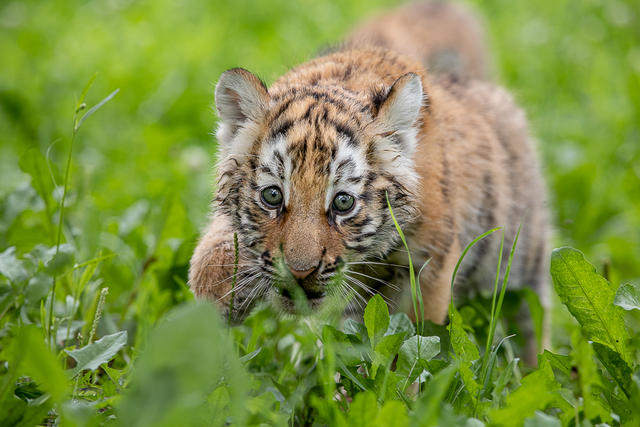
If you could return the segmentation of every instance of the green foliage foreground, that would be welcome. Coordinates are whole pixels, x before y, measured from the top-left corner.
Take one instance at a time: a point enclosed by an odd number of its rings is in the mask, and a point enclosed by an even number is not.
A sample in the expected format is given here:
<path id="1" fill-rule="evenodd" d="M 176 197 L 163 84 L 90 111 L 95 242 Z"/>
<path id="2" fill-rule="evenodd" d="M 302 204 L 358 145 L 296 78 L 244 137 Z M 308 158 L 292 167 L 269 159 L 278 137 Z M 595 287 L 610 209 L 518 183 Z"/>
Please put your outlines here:
<path id="1" fill-rule="evenodd" d="M 111 425 L 134 426 L 313 425 L 348 426 L 546 426 L 637 425 L 640 415 L 640 366 L 637 359 L 639 342 L 624 320 L 624 310 L 640 310 L 640 289 L 628 283 L 616 292 L 578 250 L 564 247 L 553 251 L 551 269 L 556 293 L 579 323 L 572 333 L 570 353 L 563 355 L 546 351 L 538 356 L 538 368 L 523 377 L 516 357 L 504 348 L 509 346 L 508 336 L 486 350 L 476 344 L 480 336 L 490 328 L 490 316 L 467 316 L 454 308 L 453 322 L 446 329 L 426 322 L 416 326 L 403 312 L 390 315 L 385 301 L 377 294 L 365 308 L 364 325 L 348 318 L 342 332 L 329 324 L 275 320 L 266 310 L 251 315 L 242 326 L 227 328 L 211 305 L 186 303 L 172 309 L 149 334 L 142 352 L 128 345 L 126 329 L 103 337 L 84 345 L 81 332 L 72 340 L 68 332 L 83 330 L 84 322 L 54 322 L 55 339 L 46 342 L 42 325 L 18 322 L 4 329 L 6 347 L 0 355 L 5 362 L 0 375 L 0 417 L 3 426 L 28 426 L 40 423 L 75 426 Z M 40 248 L 17 260 L 11 248 L 0 255 L 0 272 L 5 278 L 4 293 L 30 298 L 38 284 L 33 279 L 48 272 L 57 262 L 51 251 Z M 76 268 L 80 282 L 94 271 L 100 259 Z M 103 290 L 96 305 L 94 326 L 105 308 Z M 61 348 L 63 343 L 76 342 L 73 347 Z M 46 316 L 43 302 L 42 319 Z"/>

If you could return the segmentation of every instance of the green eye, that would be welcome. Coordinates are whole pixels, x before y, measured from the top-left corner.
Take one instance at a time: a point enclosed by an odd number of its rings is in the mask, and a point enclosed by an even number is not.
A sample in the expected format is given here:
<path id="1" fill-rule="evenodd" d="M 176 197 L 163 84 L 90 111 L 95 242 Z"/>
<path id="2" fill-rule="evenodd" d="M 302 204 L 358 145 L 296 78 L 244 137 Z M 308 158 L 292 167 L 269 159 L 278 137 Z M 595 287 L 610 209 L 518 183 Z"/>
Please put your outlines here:
<path id="1" fill-rule="evenodd" d="M 335 210 L 341 213 L 345 213 L 352 209 L 354 205 L 354 199 L 351 195 L 344 193 L 340 193 L 335 196 L 333 203 L 333 206 Z"/>
<path id="2" fill-rule="evenodd" d="M 276 186 L 272 186 L 267 188 L 263 190 L 261 194 L 262 196 L 262 200 L 267 206 L 272 207 L 277 207 L 282 203 L 283 199 L 282 193 L 280 189 Z"/>

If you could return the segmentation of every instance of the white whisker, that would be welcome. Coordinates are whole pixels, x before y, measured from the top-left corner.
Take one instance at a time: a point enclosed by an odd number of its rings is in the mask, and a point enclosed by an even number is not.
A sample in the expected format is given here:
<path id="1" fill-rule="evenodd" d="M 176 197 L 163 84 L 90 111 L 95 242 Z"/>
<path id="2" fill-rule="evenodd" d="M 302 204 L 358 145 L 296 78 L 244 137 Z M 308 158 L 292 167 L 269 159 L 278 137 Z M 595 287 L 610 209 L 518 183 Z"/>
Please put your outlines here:
<path id="1" fill-rule="evenodd" d="M 233 292 L 237 292 L 242 289 L 254 280 L 259 277 L 262 273 L 261 271 L 258 272 L 250 276 L 244 278 L 238 283 L 230 290 L 222 296 L 215 301 L 218 301 L 224 298 L 229 295 Z"/>
<path id="2" fill-rule="evenodd" d="M 378 265 L 395 267 L 408 269 L 410 267 L 406 266 L 388 263 L 376 262 L 367 261 L 363 261 L 361 262 L 348 262 L 344 264 L 349 265 Z"/>
<path id="3" fill-rule="evenodd" d="M 388 297 L 379 292 L 373 288 L 365 284 L 359 280 L 345 274 L 345 278 L 349 279 L 355 285 L 359 287 L 369 294 L 369 295 L 373 296 L 377 294 L 381 296 L 385 300 L 387 304 L 395 309 L 399 308 L 396 303 Z"/>
<path id="4" fill-rule="evenodd" d="M 367 275 L 356 271 L 350 270 L 349 273 L 357 274 L 382 283 L 394 290 L 399 292 L 402 290 L 398 286 L 384 280 Z"/>
<path id="5" fill-rule="evenodd" d="M 353 295 L 351 296 L 350 301 L 351 302 L 356 302 L 361 310 L 363 310 L 363 308 L 358 299 L 358 298 L 362 300 L 362 301 L 366 306 L 366 301 L 363 296 L 359 294 L 356 290 L 345 281 L 343 281 L 343 285 L 350 290 Z M 345 296 L 346 298 L 349 296 Z"/>
<path id="6" fill-rule="evenodd" d="M 259 267 L 254 267 L 249 269 L 240 271 L 237 272 L 237 276 L 249 274 L 253 274 L 255 271 L 259 269 Z M 235 274 L 232 274 L 226 278 L 214 283 L 206 285 L 209 287 L 217 286 L 233 278 Z"/>

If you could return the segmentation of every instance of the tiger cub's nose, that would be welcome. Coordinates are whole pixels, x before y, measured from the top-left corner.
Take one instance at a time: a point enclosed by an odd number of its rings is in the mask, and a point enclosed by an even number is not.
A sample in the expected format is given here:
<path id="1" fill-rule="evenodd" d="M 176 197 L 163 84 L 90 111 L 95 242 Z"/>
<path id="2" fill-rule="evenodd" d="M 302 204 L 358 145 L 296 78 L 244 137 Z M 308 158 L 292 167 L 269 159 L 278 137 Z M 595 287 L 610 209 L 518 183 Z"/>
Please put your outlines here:
<path id="1" fill-rule="evenodd" d="M 299 271 L 292 268 L 291 266 L 287 265 L 287 266 L 293 275 L 296 279 L 304 279 L 316 269 L 314 266 L 313 268 L 303 271 Z"/>

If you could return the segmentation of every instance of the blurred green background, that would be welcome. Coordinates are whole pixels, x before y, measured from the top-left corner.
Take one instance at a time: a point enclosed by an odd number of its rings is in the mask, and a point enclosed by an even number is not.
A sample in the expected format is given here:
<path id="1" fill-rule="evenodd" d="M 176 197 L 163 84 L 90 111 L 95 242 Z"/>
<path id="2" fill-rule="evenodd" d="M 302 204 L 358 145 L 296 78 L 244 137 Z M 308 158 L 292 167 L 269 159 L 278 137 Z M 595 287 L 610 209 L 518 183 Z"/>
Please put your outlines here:
<path id="1" fill-rule="evenodd" d="M 289 68 L 309 59 L 323 47 L 340 41 L 352 26 L 398 2 L 379 0 L 335 1 L 282 0 L 268 1 L 135 0 L 51 1 L 0 1 L 0 252 L 15 245 L 19 257 L 38 244 L 54 245 L 58 210 L 52 177 L 61 186 L 76 99 L 95 71 L 100 73 L 86 100 L 90 107 L 118 87 L 122 91 L 82 126 L 75 143 L 63 239 L 73 245 L 76 263 L 93 258 L 101 251 L 120 254 L 103 268 L 96 286 L 110 286 L 109 305 L 119 323 L 104 327 L 115 332 L 133 317 L 149 325 L 168 307 L 189 296 L 184 287 L 188 263 L 198 232 L 205 223 L 212 192 L 212 169 L 216 145 L 211 133 L 216 122 L 211 108 L 214 84 L 225 69 L 238 66 L 249 69 L 270 83 Z M 484 20 L 492 53 L 494 81 L 509 88 L 527 112 L 543 161 L 555 220 L 555 244 L 578 247 L 599 269 L 608 262 L 613 285 L 640 278 L 640 2 L 603 0 L 547 0 L 531 1 L 489 0 L 470 2 Z M 51 174 L 43 158 L 49 152 Z"/>

